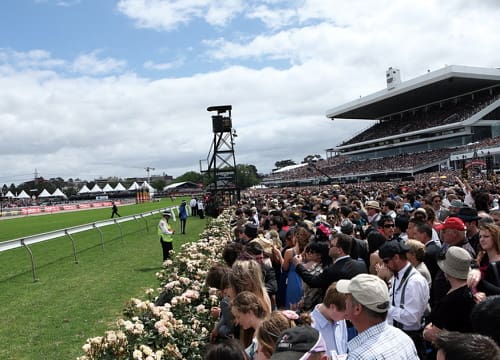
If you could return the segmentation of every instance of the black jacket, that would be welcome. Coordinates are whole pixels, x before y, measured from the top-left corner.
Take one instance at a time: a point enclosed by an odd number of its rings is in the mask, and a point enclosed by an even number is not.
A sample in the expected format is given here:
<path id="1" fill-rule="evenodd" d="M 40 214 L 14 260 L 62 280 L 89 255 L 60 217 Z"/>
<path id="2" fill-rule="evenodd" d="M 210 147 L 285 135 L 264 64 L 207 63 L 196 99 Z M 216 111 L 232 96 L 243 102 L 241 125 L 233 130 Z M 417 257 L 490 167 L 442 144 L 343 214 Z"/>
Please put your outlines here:
<path id="1" fill-rule="evenodd" d="M 327 288 L 333 283 L 341 279 L 350 279 L 359 274 L 363 273 L 367 273 L 367 269 L 366 264 L 362 261 L 353 259 L 349 257 L 346 257 L 328 266 L 321 274 L 315 275 L 311 275 L 305 268 L 303 264 L 298 264 L 296 267 L 296 271 L 305 283 L 311 287 L 318 288 L 322 288 L 323 292 L 326 292 Z"/>
<path id="2" fill-rule="evenodd" d="M 264 283 L 266 289 L 270 297 L 275 294 L 276 294 L 278 286 L 277 287 L 277 282 L 276 275 L 274 269 L 270 266 L 266 264 L 262 264 L 261 266 Z"/>
<path id="3" fill-rule="evenodd" d="M 429 241 L 425 246 L 425 253 L 423 262 L 424 262 L 428 269 L 433 280 L 439 269 L 437 263 L 441 250 L 441 248 L 437 245 L 435 241 Z"/>

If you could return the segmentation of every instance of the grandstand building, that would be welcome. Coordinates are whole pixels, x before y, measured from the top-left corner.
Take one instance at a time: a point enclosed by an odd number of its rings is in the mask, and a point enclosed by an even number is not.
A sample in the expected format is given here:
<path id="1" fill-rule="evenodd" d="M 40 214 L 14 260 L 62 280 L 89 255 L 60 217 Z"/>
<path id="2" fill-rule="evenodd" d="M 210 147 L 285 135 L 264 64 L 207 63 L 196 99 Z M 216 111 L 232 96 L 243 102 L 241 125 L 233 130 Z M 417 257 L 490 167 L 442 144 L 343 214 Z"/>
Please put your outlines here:
<path id="1" fill-rule="evenodd" d="M 282 173 L 274 178 L 289 181 L 297 178 L 306 183 L 318 178 L 324 182 L 338 181 L 343 182 L 408 179 L 419 173 L 444 169 L 460 169 L 471 164 L 481 164 L 491 172 L 499 166 L 500 154 L 500 69 L 459 66 L 452 65 L 407 81 L 401 81 L 399 70 L 390 68 L 386 72 L 387 88 L 328 110 L 325 116 L 341 125 L 342 119 L 372 120 L 369 127 L 332 148 L 326 149 L 327 159 L 314 164 L 314 168 L 295 175 L 289 174 L 287 180 Z M 273 184 L 272 175 L 267 182 Z"/>

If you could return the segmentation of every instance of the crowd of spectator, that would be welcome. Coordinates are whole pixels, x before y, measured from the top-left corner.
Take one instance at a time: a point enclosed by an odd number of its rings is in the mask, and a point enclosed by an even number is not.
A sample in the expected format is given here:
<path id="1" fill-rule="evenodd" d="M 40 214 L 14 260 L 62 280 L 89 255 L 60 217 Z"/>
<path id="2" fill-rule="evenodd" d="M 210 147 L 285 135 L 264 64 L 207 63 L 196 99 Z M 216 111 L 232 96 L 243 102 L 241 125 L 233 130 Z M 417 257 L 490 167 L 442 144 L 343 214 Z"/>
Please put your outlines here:
<path id="1" fill-rule="evenodd" d="M 386 119 L 382 119 L 372 126 L 347 141 L 343 142 L 340 146 L 350 145 L 391 135 L 400 134 L 404 134 L 419 130 L 426 129 L 463 121 L 495 101 L 500 97 L 500 87 L 496 87 L 490 90 L 485 90 L 472 94 L 467 95 L 414 109 L 397 115 L 393 115 Z"/>
<path id="2" fill-rule="evenodd" d="M 348 359 L 456 359 L 455 354 L 460 353 L 463 359 L 498 359 L 500 336 L 497 324 L 500 314 L 500 279 L 497 274 L 500 263 L 500 185 L 482 180 L 470 182 L 450 174 L 431 183 L 424 179 L 406 183 L 368 183 L 291 188 L 250 190 L 245 192 L 231 219 L 233 241 L 227 245 L 223 253 L 224 262 L 213 267 L 206 279 L 221 291 L 221 306 L 213 309 L 213 314 L 219 321 L 212 334 L 212 345 L 208 347 L 206 359 L 217 359 L 213 353 L 234 353 L 237 359 Z"/>
<path id="3" fill-rule="evenodd" d="M 437 163 L 443 163 L 449 158 L 452 153 L 461 152 L 466 152 L 474 150 L 480 154 L 485 155 L 489 148 L 500 145 L 500 136 L 479 141 L 471 145 L 467 145 L 451 149 L 445 148 L 410 154 L 402 154 L 394 156 L 357 161 L 351 160 L 345 155 L 341 155 L 318 161 L 311 166 L 307 164 L 301 167 L 297 167 L 292 169 L 271 174 L 266 177 L 266 182 L 291 181 L 306 179 L 318 178 L 327 175 L 331 177 L 336 177 L 340 175 L 358 175 L 380 173 L 392 171 L 406 171 L 412 173 Z M 458 174 L 458 172 L 445 169 L 442 170 L 440 175 L 453 174 Z"/>

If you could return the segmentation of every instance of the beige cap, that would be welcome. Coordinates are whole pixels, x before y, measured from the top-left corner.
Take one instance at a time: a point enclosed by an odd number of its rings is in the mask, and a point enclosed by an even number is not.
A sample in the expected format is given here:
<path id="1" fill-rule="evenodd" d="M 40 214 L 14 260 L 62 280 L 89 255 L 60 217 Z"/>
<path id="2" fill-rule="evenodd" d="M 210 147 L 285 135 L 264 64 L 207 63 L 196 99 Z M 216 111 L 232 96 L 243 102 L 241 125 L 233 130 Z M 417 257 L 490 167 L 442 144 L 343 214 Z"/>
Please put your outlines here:
<path id="1" fill-rule="evenodd" d="M 371 208 L 379 210 L 381 209 L 378 201 L 370 200 L 365 203 L 365 208 Z"/>
<path id="2" fill-rule="evenodd" d="M 389 294 L 387 286 L 385 282 L 377 276 L 369 274 L 360 274 L 349 280 L 339 280 L 336 285 L 337 291 L 341 293 L 350 293 L 355 300 L 367 308 L 378 313 L 383 313 L 388 311 L 389 307 Z"/>

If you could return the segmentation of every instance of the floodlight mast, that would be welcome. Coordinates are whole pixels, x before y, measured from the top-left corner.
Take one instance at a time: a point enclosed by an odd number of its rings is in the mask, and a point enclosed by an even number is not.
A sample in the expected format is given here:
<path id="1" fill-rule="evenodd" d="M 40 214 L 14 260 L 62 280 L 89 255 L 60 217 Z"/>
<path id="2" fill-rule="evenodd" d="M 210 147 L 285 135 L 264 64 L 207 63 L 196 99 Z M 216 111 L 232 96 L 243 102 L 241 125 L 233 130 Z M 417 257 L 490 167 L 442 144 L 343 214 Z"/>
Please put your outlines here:
<path id="1" fill-rule="evenodd" d="M 148 184 L 150 184 L 150 171 L 154 171 L 155 169 L 155 168 L 147 166 L 146 165 L 145 169 L 147 173 Z"/>
<path id="2" fill-rule="evenodd" d="M 207 189 L 210 193 L 210 200 L 207 206 L 207 213 L 210 215 L 218 215 L 223 208 L 230 204 L 235 204 L 240 198 L 240 190 L 237 186 L 236 175 L 236 166 L 234 150 L 234 138 L 237 137 L 236 130 L 232 128 L 232 122 L 231 115 L 232 105 L 222 105 L 218 106 L 209 106 L 206 111 L 218 113 L 212 116 L 213 133 L 214 133 L 212 146 L 207 158 L 209 179 L 214 182 L 207 186 Z"/>

